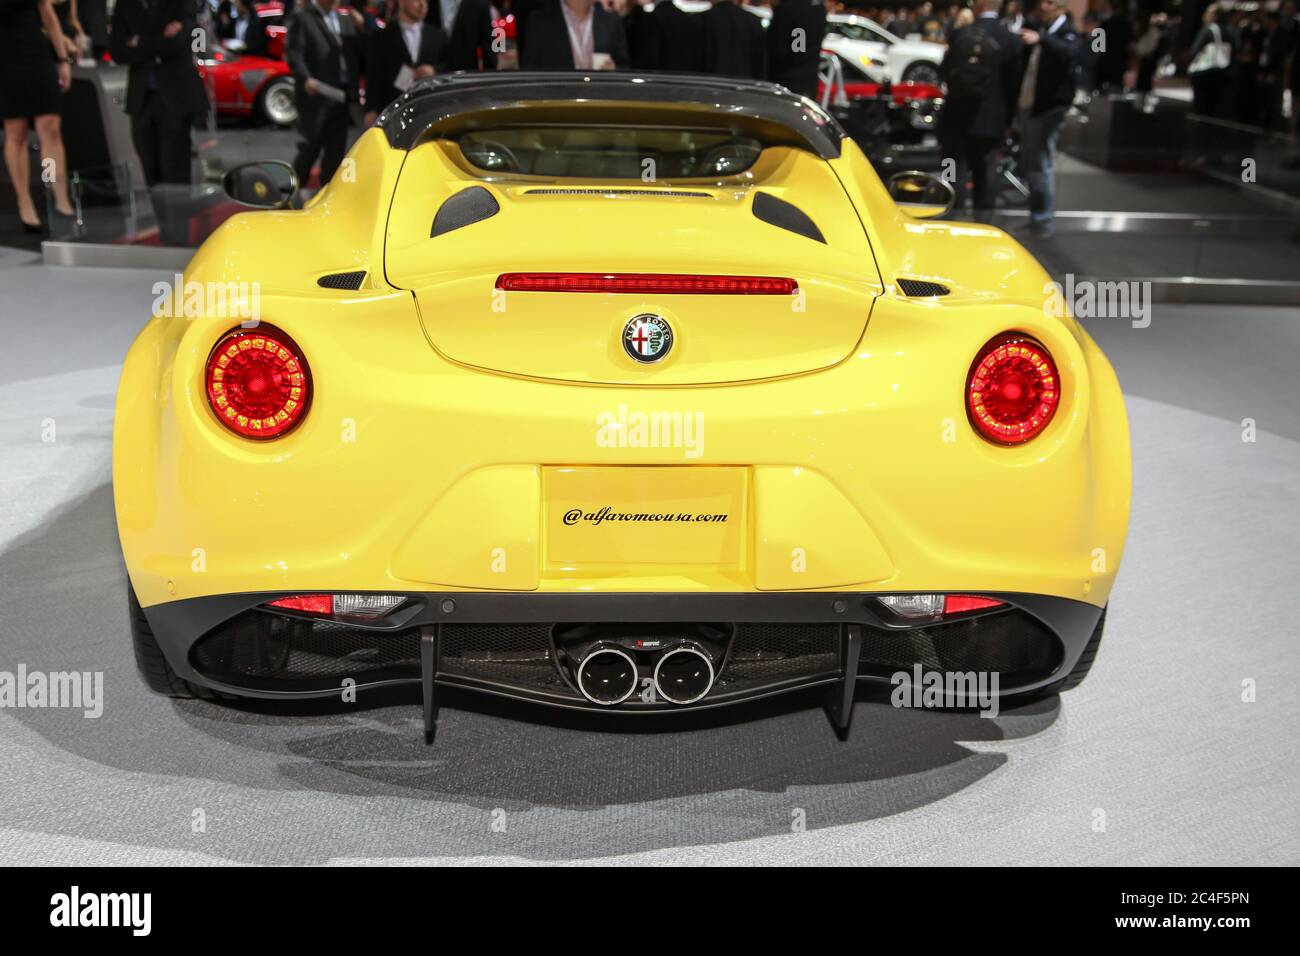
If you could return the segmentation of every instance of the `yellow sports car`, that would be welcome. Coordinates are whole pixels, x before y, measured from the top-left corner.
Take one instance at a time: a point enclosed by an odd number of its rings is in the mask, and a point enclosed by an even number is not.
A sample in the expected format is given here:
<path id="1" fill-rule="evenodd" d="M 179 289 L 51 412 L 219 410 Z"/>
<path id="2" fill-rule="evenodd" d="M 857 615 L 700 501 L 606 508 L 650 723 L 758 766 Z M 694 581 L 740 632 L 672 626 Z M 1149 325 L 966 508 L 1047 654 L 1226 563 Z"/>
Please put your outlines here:
<path id="1" fill-rule="evenodd" d="M 1073 318 L 1052 306 L 1050 277 L 1016 242 L 994 227 L 921 218 L 944 214 L 919 173 L 886 185 L 827 113 L 776 85 L 704 77 L 521 73 L 430 78 L 414 85 L 357 141 L 333 181 L 299 210 L 283 200 L 295 187 L 268 164 L 231 171 L 231 193 L 268 209 L 233 216 L 198 250 L 173 295 L 161 297 L 125 361 L 116 411 L 114 485 L 137 659 L 146 682 L 161 693 L 304 698 L 407 682 L 423 687 L 426 731 L 432 733 L 437 687 L 452 685 L 557 706 L 621 712 L 672 712 L 823 685 L 833 721 L 846 727 L 856 682 L 926 675 L 994 675 L 998 695 L 1051 692 L 1080 682 L 1094 658 L 1124 541 L 1130 498 L 1129 436 L 1121 392 L 1109 362 Z"/>

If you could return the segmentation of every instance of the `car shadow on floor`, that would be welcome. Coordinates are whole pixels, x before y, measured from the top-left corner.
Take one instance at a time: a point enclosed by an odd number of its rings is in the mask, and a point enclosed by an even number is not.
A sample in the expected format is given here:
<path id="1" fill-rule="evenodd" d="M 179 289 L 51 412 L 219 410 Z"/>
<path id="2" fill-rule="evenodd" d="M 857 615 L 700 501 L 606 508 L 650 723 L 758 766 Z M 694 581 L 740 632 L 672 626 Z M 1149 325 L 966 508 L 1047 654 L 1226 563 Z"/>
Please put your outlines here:
<path id="1" fill-rule="evenodd" d="M 824 691 L 802 692 L 710 711 L 637 716 L 572 712 L 463 692 L 442 691 L 437 737 L 431 747 L 422 740 L 418 687 L 361 692 L 357 702 L 170 701 L 150 694 L 136 675 L 127 626 L 125 584 L 108 485 L 84 496 L 0 553 L 5 640 L 0 645 L 0 669 L 103 671 L 105 684 L 104 716 L 89 720 L 73 709 L 19 709 L 5 712 L 44 739 L 53 765 L 69 753 L 113 771 L 157 776 L 183 791 L 211 793 L 213 783 L 240 791 L 244 833 L 206 850 L 249 862 L 311 862 L 342 857 L 510 854 L 542 858 L 574 858 L 739 840 L 790 832 L 794 816 L 810 829 L 874 820 L 943 800 L 997 771 L 1009 757 L 983 745 L 1037 734 L 1052 726 L 1061 712 L 1056 697 L 1018 705 L 990 719 L 968 711 L 894 709 L 884 688 L 860 687 L 850 734 L 840 740 L 821 707 Z M 304 838 L 290 854 L 250 835 L 259 826 L 290 826 L 319 833 L 322 849 Z M 485 821 L 509 814 L 511 839 L 484 842 Z M 66 816 L 75 836 L 98 838 L 95 814 Z M 631 822 L 637 839 L 612 848 L 608 833 Z M 337 819 L 365 816 L 366 826 L 353 833 Z M 140 841 L 159 839 L 157 828 L 141 824 Z"/>

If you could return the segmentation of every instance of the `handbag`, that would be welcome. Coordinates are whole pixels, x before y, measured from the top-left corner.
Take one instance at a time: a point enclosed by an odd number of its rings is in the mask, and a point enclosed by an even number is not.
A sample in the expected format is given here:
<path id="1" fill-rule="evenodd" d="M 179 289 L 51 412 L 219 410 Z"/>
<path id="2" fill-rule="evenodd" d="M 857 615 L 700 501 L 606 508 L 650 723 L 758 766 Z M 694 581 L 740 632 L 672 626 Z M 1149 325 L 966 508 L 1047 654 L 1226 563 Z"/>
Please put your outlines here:
<path id="1" fill-rule="evenodd" d="M 1201 48 L 1188 67 L 1188 75 L 1194 75 L 1214 70 L 1224 70 L 1229 67 L 1231 60 L 1231 45 L 1223 40 L 1221 31 L 1217 24 L 1209 24 L 1214 39 Z"/>

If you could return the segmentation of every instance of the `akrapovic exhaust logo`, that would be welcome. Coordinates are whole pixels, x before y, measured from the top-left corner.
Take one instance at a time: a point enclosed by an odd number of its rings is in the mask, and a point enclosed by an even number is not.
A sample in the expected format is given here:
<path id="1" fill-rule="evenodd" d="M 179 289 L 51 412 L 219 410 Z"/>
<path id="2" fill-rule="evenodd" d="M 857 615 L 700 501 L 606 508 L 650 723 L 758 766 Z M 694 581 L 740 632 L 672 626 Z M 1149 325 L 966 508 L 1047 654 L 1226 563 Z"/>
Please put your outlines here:
<path id="1" fill-rule="evenodd" d="M 148 936 L 151 931 L 151 893 L 84 893 L 74 884 L 68 893 L 56 893 L 51 898 L 50 925 L 57 928 L 129 928 L 134 936 Z"/>

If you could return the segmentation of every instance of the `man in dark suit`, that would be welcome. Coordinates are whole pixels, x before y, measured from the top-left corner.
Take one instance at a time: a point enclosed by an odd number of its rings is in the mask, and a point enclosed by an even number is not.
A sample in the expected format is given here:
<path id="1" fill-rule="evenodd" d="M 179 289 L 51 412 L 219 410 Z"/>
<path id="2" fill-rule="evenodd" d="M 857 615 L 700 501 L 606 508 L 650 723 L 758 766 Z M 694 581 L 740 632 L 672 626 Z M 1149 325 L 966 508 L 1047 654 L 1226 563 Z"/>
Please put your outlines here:
<path id="1" fill-rule="evenodd" d="M 366 68 L 366 126 L 373 124 L 377 114 L 409 87 L 413 81 L 433 75 L 443 53 L 444 41 L 441 29 L 435 23 L 426 21 L 429 0 L 400 0 L 398 18 L 389 20 L 384 30 L 372 34 Z"/>
<path id="2" fill-rule="evenodd" d="M 177 186 L 191 183 L 191 126 L 209 107 L 206 90 L 197 72 L 191 45 L 197 25 L 195 8 L 191 0 L 118 0 L 112 17 L 110 51 L 115 62 L 129 66 L 126 111 L 131 118 L 132 140 L 148 184 L 164 241 L 169 243 L 188 244 L 181 215 L 185 200 Z"/>
<path id="3" fill-rule="evenodd" d="M 704 68 L 704 22 L 702 14 L 684 12 L 671 0 L 658 0 L 653 11 L 653 17 L 659 29 L 660 49 L 655 68 L 663 71 L 702 72 Z"/>
<path id="4" fill-rule="evenodd" d="M 253 0 L 236 0 L 234 15 L 227 29 L 222 33 L 223 39 L 239 41 L 234 44 L 229 44 L 231 48 L 249 55 L 266 57 L 268 48 L 268 40 L 264 26 L 253 5 Z"/>
<path id="5" fill-rule="evenodd" d="M 531 70 L 594 70 L 629 67 L 628 48 L 621 18 L 593 0 L 560 0 L 532 12 L 527 25 L 528 43 L 521 60 L 521 68 Z"/>
<path id="6" fill-rule="evenodd" d="M 1000 0 L 978 0 L 975 22 L 953 31 L 941 70 L 949 92 L 939 119 L 939 136 L 944 156 L 955 161 L 956 187 L 959 208 L 964 200 L 964 186 L 968 171 L 972 184 L 973 204 L 977 214 L 994 209 L 996 193 L 990 174 L 990 159 L 999 144 L 1004 140 L 1013 120 L 1020 72 L 1021 42 L 999 19 Z"/>
<path id="7" fill-rule="evenodd" d="M 305 185 L 318 156 L 320 160 L 320 186 L 324 187 L 338 168 L 346 151 L 347 131 L 350 124 L 350 104 L 356 102 L 359 76 L 359 38 L 356 23 L 352 17 L 337 10 L 337 0 L 311 0 L 292 17 L 286 42 L 286 57 L 296 80 L 295 100 L 299 111 L 298 128 L 300 139 L 294 165 L 300 184 Z"/>
<path id="8" fill-rule="evenodd" d="M 440 27 L 445 39 L 442 68 L 446 73 L 461 70 L 495 69 L 498 50 L 494 49 L 493 21 L 489 0 L 429 0 L 429 11 L 426 18 Z"/>
<path id="9" fill-rule="evenodd" d="M 744 78 L 763 79 L 766 75 L 766 49 L 764 32 L 759 18 L 743 10 L 737 0 L 713 0 L 713 6 L 702 14 L 704 45 L 704 71 L 712 74 Z"/>
<path id="10" fill-rule="evenodd" d="M 824 0 L 773 0 L 774 10 L 766 35 L 768 78 L 801 95 L 816 99 L 821 45 L 826 29 L 826 10 Z"/>

